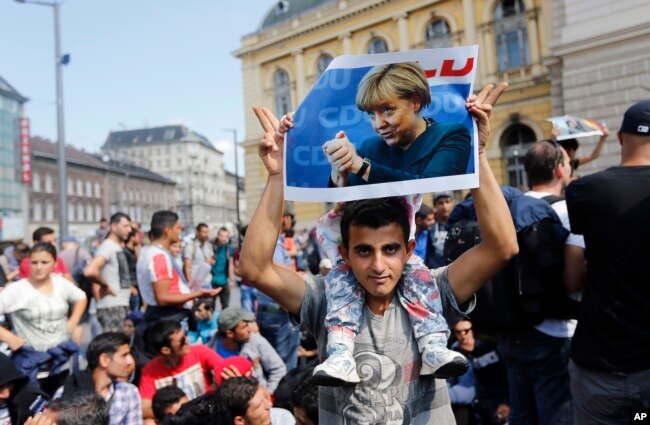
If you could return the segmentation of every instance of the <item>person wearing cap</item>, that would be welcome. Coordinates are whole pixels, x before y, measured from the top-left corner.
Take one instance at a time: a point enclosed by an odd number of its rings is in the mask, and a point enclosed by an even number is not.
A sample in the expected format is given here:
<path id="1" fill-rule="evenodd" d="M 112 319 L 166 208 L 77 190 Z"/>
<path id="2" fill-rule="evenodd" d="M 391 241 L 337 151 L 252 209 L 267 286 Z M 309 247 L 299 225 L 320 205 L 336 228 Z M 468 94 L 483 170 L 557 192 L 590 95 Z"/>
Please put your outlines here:
<path id="1" fill-rule="evenodd" d="M 30 417 L 37 414 L 42 413 L 47 409 L 49 397 L 45 392 L 41 390 L 34 384 L 29 381 L 28 377 L 19 372 L 9 357 L 0 352 L 0 424 L 23 424 Z"/>
<path id="2" fill-rule="evenodd" d="M 255 377 L 271 392 L 275 391 L 280 381 L 287 374 L 287 369 L 283 360 L 268 340 L 258 333 L 251 331 L 249 324 L 255 321 L 254 313 L 246 312 L 237 307 L 229 307 L 221 311 L 217 320 L 218 330 L 213 339 L 209 344 L 219 355 L 225 359 L 235 356 L 242 356 L 248 358 L 252 363 Z"/>
<path id="3" fill-rule="evenodd" d="M 650 99 L 635 104 L 626 111 L 618 135 L 621 148 L 621 164 L 576 180 L 567 187 L 566 198 L 572 232 L 584 235 L 587 272 L 580 318 L 571 344 L 570 385 L 578 425 L 583 424 L 627 424 L 630 412 L 649 407 L 650 381 L 650 317 L 647 313 L 650 302 L 650 275 L 647 270 L 650 248 Z"/>

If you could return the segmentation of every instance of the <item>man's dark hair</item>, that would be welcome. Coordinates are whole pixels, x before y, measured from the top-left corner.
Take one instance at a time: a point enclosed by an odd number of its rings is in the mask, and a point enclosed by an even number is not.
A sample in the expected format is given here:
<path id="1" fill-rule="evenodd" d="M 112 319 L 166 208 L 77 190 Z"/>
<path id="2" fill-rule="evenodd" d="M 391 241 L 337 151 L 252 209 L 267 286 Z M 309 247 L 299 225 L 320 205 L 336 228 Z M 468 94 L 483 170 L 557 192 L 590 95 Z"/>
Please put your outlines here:
<path id="1" fill-rule="evenodd" d="M 161 349 L 165 347 L 171 348 L 170 336 L 182 328 L 180 323 L 178 321 L 168 320 L 163 320 L 156 322 L 146 330 L 146 339 L 155 352 L 160 353 Z"/>
<path id="2" fill-rule="evenodd" d="M 40 242 L 43 236 L 44 236 L 56 233 L 55 232 L 52 228 L 46 227 L 38 227 L 33 233 L 33 241 L 36 242 Z"/>
<path id="3" fill-rule="evenodd" d="M 57 416 L 56 425 L 109 425 L 110 420 L 108 403 L 104 399 L 94 392 L 78 392 L 71 396 L 53 400 L 49 404 L 49 409 L 55 412 Z"/>
<path id="4" fill-rule="evenodd" d="M 29 251 L 29 253 L 30 257 L 33 253 L 44 251 L 49 253 L 53 258 L 56 262 L 57 256 L 57 252 L 56 247 L 49 243 L 45 242 L 36 242 Z"/>
<path id="5" fill-rule="evenodd" d="M 100 222 L 100 223 L 109 221 L 104 217 L 101 217 Z"/>
<path id="6" fill-rule="evenodd" d="M 571 150 L 576 151 L 579 147 L 579 143 L 577 139 L 573 138 L 571 139 L 567 139 L 559 141 L 556 142 L 561 145 L 566 151 Z"/>
<path id="7" fill-rule="evenodd" d="M 215 312 L 215 301 L 212 297 L 206 296 L 207 297 L 203 297 L 197 298 L 194 302 L 193 309 L 195 310 L 202 305 L 204 305 L 204 309 Z"/>
<path id="8" fill-rule="evenodd" d="M 433 208 L 426 204 L 422 204 L 420 208 L 416 213 L 415 217 L 418 218 L 423 219 L 432 214 L 434 214 L 434 212 Z"/>
<path id="9" fill-rule="evenodd" d="M 524 157 L 524 167 L 528 177 L 529 184 L 532 186 L 547 183 L 553 181 L 554 171 L 557 166 L 562 163 L 564 159 L 560 145 L 556 142 L 550 139 L 537 142 L 529 148 Z"/>
<path id="10" fill-rule="evenodd" d="M 233 421 L 232 417 L 219 398 L 214 394 L 205 394 L 186 403 L 177 411 L 175 415 L 166 415 L 163 422 L 164 425 L 232 425 Z"/>
<path id="11" fill-rule="evenodd" d="M 153 239 L 157 239 L 163 236 L 165 229 L 170 227 L 176 224 L 179 220 L 179 216 L 175 213 L 171 211 L 165 210 L 154 212 L 151 220 L 151 224 L 150 237 Z"/>
<path id="12" fill-rule="evenodd" d="M 258 380 L 254 378 L 244 377 L 238 377 L 225 380 L 217 390 L 217 396 L 225 408 L 230 414 L 232 418 L 239 416 L 245 416 L 250 401 L 258 390 L 259 384 Z"/>
<path id="13" fill-rule="evenodd" d="M 126 214 L 121 212 L 117 212 L 111 216 L 110 219 L 110 225 L 117 224 L 124 218 L 130 222 L 131 218 Z"/>
<path id="14" fill-rule="evenodd" d="M 99 364 L 99 359 L 101 354 L 105 353 L 111 356 L 117 352 L 123 345 L 130 345 L 130 338 L 124 334 L 119 332 L 106 332 L 95 337 L 90 343 L 87 349 L 86 356 L 89 370 L 94 370 Z"/>
<path id="15" fill-rule="evenodd" d="M 218 232 L 220 232 L 224 231 L 229 232 L 229 230 L 225 227 L 220 227 L 218 230 Z"/>
<path id="16" fill-rule="evenodd" d="M 196 227 L 196 231 L 198 232 L 203 228 L 208 228 L 209 230 L 209 226 L 205 223 L 201 222 L 203 223 L 199 223 Z"/>
<path id="17" fill-rule="evenodd" d="M 312 381 L 311 376 L 308 376 L 294 391 L 292 395 L 292 402 L 294 407 L 303 408 L 308 419 L 312 421 L 314 424 L 318 424 L 319 420 L 319 413 L 318 402 L 319 398 L 318 393 L 318 385 L 315 385 Z"/>
<path id="18" fill-rule="evenodd" d="M 152 409 L 155 417 L 158 421 L 162 421 L 166 414 L 165 410 L 177 402 L 186 395 L 183 391 L 175 385 L 169 385 L 161 388 L 156 391 L 152 399 Z"/>
<path id="19" fill-rule="evenodd" d="M 407 245 L 410 232 L 410 223 L 406 208 L 401 199 L 394 197 L 387 198 L 369 199 L 349 202 L 344 205 L 340 226 L 343 245 L 348 248 L 350 232 L 350 226 L 356 226 L 367 227 L 375 229 L 395 223 L 402 229 L 405 243 Z"/>

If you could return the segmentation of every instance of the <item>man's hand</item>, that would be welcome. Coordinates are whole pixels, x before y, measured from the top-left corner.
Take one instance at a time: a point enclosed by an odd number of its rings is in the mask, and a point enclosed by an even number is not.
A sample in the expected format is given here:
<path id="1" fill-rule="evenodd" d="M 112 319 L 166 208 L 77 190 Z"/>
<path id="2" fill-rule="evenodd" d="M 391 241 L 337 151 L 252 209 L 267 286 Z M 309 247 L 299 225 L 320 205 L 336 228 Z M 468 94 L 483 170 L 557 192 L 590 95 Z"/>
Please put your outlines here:
<path id="1" fill-rule="evenodd" d="M 490 127 L 489 117 L 494 106 L 501 95 L 508 87 L 508 83 L 502 82 L 495 88 L 493 84 L 489 84 L 477 95 L 472 95 L 467 99 L 466 106 L 470 113 L 478 120 L 479 155 L 483 153 L 489 137 Z"/>
<path id="2" fill-rule="evenodd" d="M 348 185 L 348 173 L 357 171 L 364 161 L 356 154 L 356 148 L 347 138 L 344 132 L 340 131 L 336 135 L 335 139 L 329 140 L 322 145 L 323 151 L 332 168 L 331 175 L 332 182 L 338 187 L 344 187 Z"/>
<path id="3" fill-rule="evenodd" d="M 242 375 L 241 373 L 236 366 L 232 365 L 225 367 L 221 373 L 221 376 L 223 380 L 225 380 L 236 377 L 251 377 L 252 375 L 252 371 L 249 371 Z"/>
<path id="4" fill-rule="evenodd" d="M 280 132 L 280 124 L 277 119 L 268 108 L 264 107 L 254 106 L 253 110 L 257 117 L 264 132 L 263 136 L 259 143 L 258 150 L 259 155 L 270 176 L 277 175 L 283 174 L 283 155 L 284 133 L 288 130 L 287 126 L 288 120 L 283 125 L 283 133 Z"/>
<path id="5" fill-rule="evenodd" d="M 28 418 L 24 423 L 24 425 L 57 425 L 53 421 L 44 414 L 40 413 Z"/>
<path id="6" fill-rule="evenodd" d="M 218 287 L 220 288 L 210 289 L 200 289 L 197 293 L 197 298 L 204 297 L 206 296 L 214 298 L 215 297 L 221 292 L 223 288 Z"/>

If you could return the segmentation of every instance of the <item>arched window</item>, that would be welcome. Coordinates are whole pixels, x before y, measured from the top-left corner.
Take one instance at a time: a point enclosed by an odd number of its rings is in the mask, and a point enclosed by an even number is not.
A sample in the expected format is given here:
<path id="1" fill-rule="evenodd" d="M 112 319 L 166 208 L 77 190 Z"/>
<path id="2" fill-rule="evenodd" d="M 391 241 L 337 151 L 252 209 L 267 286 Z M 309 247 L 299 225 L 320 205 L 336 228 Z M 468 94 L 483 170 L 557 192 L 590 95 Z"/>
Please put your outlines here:
<path id="1" fill-rule="evenodd" d="M 448 23 L 444 19 L 436 18 L 427 25 L 425 35 L 425 48 L 452 47 L 452 41 Z"/>
<path id="2" fill-rule="evenodd" d="M 382 38 L 377 37 L 373 39 L 368 43 L 367 52 L 369 54 L 373 54 L 384 53 L 388 52 L 388 47 L 386 41 Z"/>
<path id="3" fill-rule="evenodd" d="M 317 64 L 317 77 L 320 77 L 326 69 L 333 59 L 330 55 L 326 54 L 322 54 L 319 58 Z"/>
<path id="4" fill-rule="evenodd" d="M 509 69 L 519 68 L 530 64 L 528 36 L 527 31 L 527 19 L 523 0 L 501 0 L 497 5 L 494 12 L 494 29 L 499 72 Z"/>
<path id="5" fill-rule="evenodd" d="M 275 73 L 274 80 L 274 89 L 276 112 L 279 117 L 291 111 L 291 91 L 289 74 L 283 70 L 279 70 Z"/>
<path id="6" fill-rule="evenodd" d="M 507 183 L 512 186 L 520 188 L 528 188 L 528 183 L 523 162 L 523 158 L 530 145 L 536 141 L 536 136 L 531 128 L 522 124 L 516 123 L 507 128 L 502 135 L 500 141 L 503 148 L 506 167 Z"/>

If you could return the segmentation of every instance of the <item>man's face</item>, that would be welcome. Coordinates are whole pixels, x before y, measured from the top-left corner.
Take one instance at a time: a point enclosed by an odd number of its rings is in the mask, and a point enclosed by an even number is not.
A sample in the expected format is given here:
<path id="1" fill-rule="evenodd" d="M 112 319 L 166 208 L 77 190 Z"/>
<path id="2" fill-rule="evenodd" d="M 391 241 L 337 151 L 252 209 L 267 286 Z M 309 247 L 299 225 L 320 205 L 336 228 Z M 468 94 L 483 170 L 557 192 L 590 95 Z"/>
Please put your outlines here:
<path id="1" fill-rule="evenodd" d="M 237 326 L 230 331 L 233 335 L 232 336 L 233 340 L 239 344 L 244 344 L 250 340 L 251 331 L 249 326 L 249 322 L 241 320 Z"/>
<path id="2" fill-rule="evenodd" d="M 163 350 L 169 350 L 168 354 L 178 356 L 176 357 L 181 357 L 189 353 L 189 345 L 184 329 L 180 329 L 170 335 L 169 339 L 170 341 L 170 348 L 164 347 Z"/>
<path id="3" fill-rule="evenodd" d="M 339 245 L 339 251 L 342 257 L 352 270 L 359 283 L 366 291 L 367 295 L 379 299 L 392 298 L 397 284 L 401 277 L 405 265 L 413 250 L 415 242 L 411 242 L 405 246 L 403 230 L 396 222 L 391 224 L 375 229 L 368 227 L 351 225 L 350 230 L 349 241 L 347 250 L 343 245 Z"/>
<path id="4" fill-rule="evenodd" d="M 418 231 L 428 229 L 432 226 L 435 221 L 435 217 L 433 213 L 430 214 L 424 217 L 416 217 L 415 219 L 415 223 Z"/>
<path id="5" fill-rule="evenodd" d="M 560 147 L 562 154 L 563 159 L 561 165 L 560 165 L 562 173 L 561 177 L 562 181 L 562 185 L 563 189 L 567 187 L 571 181 L 571 174 L 572 172 L 571 167 L 570 158 L 568 154 L 564 148 Z"/>
<path id="6" fill-rule="evenodd" d="M 128 219 L 122 217 L 119 222 L 111 225 L 111 233 L 115 234 L 117 238 L 121 241 L 126 241 L 128 238 L 132 230 L 131 223 Z"/>
<path id="7" fill-rule="evenodd" d="M 402 148 L 407 148 L 414 140 L 417 134 L 417 129 L 424 119 L 419 115 L 420 103 L 416 96 L 412 99 L 397 99 L 387 100 L 377 105 L 371 110 L 367 112 L 374 130 L 390 146 L 394 146 Z"/>
<path id="8" fill-rule="evenodd" d="M 53 245 L 56 245 L 56 234 L 52 233 L 50 234 L 48 234 L 41 236 L 40 240 L 37 242 L 49 243 Z"/>
<path id="9" fill-rule="evenodd" d="M 135 362 L 128 344 L 124 344 L 113 355 L 103 354 L 108 360 L 106 367 L 108 375 L 113 378 L 128 378 L 135 365 Z"/>
<path id="10" fill-rule="evenodd" d="M 196 236 L 197 240 L 202 243 L 208 240 L 209 236 L 209 231 L 208 227 L 202 227 L 197 231 Z"/>
<path id="11" fill-rule="evenodd" d="M 249 402 L 244 419 L 244 423 L 247 425 L 269 425 L 271 422 L 271 410 L 272 404 L 269 393 L 261 384 L 253 397 Z"/>
<path id="12" fill-rule="evenodd" d="M 172 244 L 175 243 L 180 242 L 180 238 L 182 230 L 182 226 L 178 220 L 175 224 L 169 227 L 165 228 L 165 235 L 169 238 L 169 242 Z"/>
<path id="13" fill-rule="evenodd" d="M 462 351 L 470 353 L 474 351 L 475 345 L 475 340 L 473 335 L 472 326 L 471 322 L 464 320 L 460 320 L 454 327 L 454 333 L 456 337 L 459 342 L 459 346 Z"/>
<path id="14" fill-rule="evenodd" d="M 229 232 L 224 230 L 220 230 L 217 235 L 217 240 L 220 245 L 226 245 L 229 241 Z"/>
<path id="15" fill-rule="evenodd" d="M 434 205 L 436 218 L 440 220 L 447 220 L 453 208 L 453 202 L 451 197 L 444 196 L 446 197 L 441 197 L 437 199 Z"/>
<path id="16" fill-rule="evenodd" d="M 123 323 L 123 333 L 129 337 L 133 336 L 135 333 L 135 327 L 133 321 L 130 319 L 125 319 Z"/>

